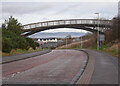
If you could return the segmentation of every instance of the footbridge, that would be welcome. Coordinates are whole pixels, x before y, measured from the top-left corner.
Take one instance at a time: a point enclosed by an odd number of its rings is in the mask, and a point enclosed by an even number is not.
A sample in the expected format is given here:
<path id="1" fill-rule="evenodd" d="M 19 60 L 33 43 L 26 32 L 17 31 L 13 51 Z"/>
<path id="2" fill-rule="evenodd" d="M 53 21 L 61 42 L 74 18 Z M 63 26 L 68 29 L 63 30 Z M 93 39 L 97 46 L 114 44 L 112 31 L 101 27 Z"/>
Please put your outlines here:
<path id="1" fill-rule="evenodd" d="M 97 27 L 99 26 L 99 28 L 100 26 L 99 31 L 101 34 L 105 34 L 104 33 L 105 30 L 110 28 L 112 24 L 112 21 L 110 20 L 105 20 L 91 19 L 70 19 L 66 20 L 56 20 L 41 22 L 34 23 L 23 25 L 23 34 L 21 35 L 28 36 L 38 32 L 51 29 L 64 28 L 71 28 L 80 29 L 88 31 L 95 33 L 98 31 Z"/>

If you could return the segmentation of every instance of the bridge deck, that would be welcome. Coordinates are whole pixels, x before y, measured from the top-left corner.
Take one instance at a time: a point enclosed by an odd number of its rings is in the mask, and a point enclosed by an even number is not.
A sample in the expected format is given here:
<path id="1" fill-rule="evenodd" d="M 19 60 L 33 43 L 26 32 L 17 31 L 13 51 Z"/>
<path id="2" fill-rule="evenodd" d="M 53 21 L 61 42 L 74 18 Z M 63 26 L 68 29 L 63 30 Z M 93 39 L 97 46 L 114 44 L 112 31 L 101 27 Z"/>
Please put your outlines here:
<path id="1" fill-rule="evenodd" d="M 105 30 L 111 26 L 112 25 L 112 21 L 110 20 L 104 20 L 90 19 L 71 19 L 67 20 L 57 20 L 49 21 L 34 23 L 23 25 L 23 31 L 28 33 L 22 34 L 25 36 L 31 35 L 38 32 L 50 29 L 61 28 L 72 28 L 81 29 L 89 31 L 94 32 L 96 33 L 98 30 L 94 27 L 98 27 L 98 23 L 100 28 L 101 27 L 101 29 L 99 29 L 100 34 L 101 33 L 104 33 L 104 29 Z"/>
<path id="2" fill-rule="evenodd" d="M 34 23 L 23 25 L 23 29 L 29 29 L 37 27 L 42 27 L 51 26 L 62 25 L 66 25 L 79 24 L 86 24 L 97 25 L 98 23 L 103 26 L 103 25 L 106 26 L 111 25 L 112 21 L 111 23 L 111 20 L 99 20 L 99 21 L 96 19 L 71 19 L 69 20 L 58 20 L 48 21 L 42 22 Z"/>

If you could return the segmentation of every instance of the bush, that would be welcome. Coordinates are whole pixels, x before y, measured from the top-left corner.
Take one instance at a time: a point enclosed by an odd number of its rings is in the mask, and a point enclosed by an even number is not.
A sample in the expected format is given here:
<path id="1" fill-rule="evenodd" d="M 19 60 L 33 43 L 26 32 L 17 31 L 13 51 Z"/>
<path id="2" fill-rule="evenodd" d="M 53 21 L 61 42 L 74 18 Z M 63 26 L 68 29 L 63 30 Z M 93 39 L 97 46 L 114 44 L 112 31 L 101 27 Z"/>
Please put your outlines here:
<path id="1" fill-rule="evenodd" d="M 39 45 L 36 41 L 35 43 L 34 40 L 30 38 L 26 38 L 26 40 L 28 44 L 28 46 L 33 48 L 35 51 L 36 47 L 39 47 Z"/>
<path id="2" fill-rule="evenodd" d="M 36 49 L 37 46 L 38 48 L 39 44 L 33 41 L 33 39 L 18 35 L 17 35 L 11 31 L 9 30 L 2 30 L 2 51 L 8 53 L 13 49 L 21 49 L 25 50 L 23 49 L 27 50 L 31 47 L 34 49 Z"/>
<path id="3" fill-rule="evenodd" d="M 39 43 L 35 42 L 35 46 L 38 47 L 39 47 Z"/>
<path id="4" fill-rule="evenodd" d="M 12 42 L 10 38 L 3 38 L 2 43 L 2 49 L 3 47 L 2 51 L 5 52 L 9 53 L 12 49 L 13 47 Z"/>
<path id="5" fill-rule="evenodd" d="M 21 37 L 19 37 L 19 41 L 16 41 L 17 44 L 18 42 L 18 48 L 21 49 L 26 49 L 27 50 L 29 45 L 28 44 L 25 38 Z"/>

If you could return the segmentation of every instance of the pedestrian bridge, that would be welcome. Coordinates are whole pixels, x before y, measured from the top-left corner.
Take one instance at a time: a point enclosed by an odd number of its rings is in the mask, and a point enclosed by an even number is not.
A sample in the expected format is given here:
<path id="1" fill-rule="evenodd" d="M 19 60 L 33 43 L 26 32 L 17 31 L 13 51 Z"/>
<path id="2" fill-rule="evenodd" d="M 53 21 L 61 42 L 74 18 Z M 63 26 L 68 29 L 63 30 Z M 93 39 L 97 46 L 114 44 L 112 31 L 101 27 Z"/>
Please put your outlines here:
<path id="1" fill-rule="evenodd" d="M 101 28 L 99 28 L 99 32 L 102 34 L 104 34 L 104 31 L 107 29 L 109 29 L 112 23 L 112 21 L 110 20 L 99 20 L 99 21 L 96 19 L 70 19 L 66 20 L 56 20 L 50 21 L 40 22 L 34 23 L 23 25 L 23 34 L 21 35 L 28 36 L 38 32 L 51 29 L 62 28 L 71 28 L 80 29 L 88 31 L 95 33 L 98 31 L 97 27 L 99 26 Z"/>

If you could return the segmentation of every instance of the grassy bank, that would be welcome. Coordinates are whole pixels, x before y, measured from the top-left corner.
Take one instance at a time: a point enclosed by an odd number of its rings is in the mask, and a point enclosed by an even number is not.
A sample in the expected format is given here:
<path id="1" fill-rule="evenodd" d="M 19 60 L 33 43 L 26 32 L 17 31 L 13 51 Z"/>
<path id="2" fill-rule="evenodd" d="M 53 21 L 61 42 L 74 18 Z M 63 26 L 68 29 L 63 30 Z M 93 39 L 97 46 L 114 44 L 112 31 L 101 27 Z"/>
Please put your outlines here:
<path id="1" fill-rule="evenodd" d="M 105 52 L 109 54 L 120 58 L 120 55 L 117 54 L 119 54 L 118 51 L 118 45 L 120 45 L 120 43 L 116 43 L 118 44 L 108 45 L 101 45 L 101 48 L 100 46 L 99 51 L 101 51 Z M 80 42 L 78 42 L 74 43 L 68 44 L 68 47 L 66 48 L 66 46 L 65 45 L 58 48 L 59 49 L 77 49 L 81 49 Z M 97 47 L 96 46 L 88 47 L 87 48 L 83 46 L 82 50 L 83 49 L 86 49 L 97 50 Z"/>
<path id="2" fill-rule="evenodd" d="M 101 45 L 101 47 L 99 48 L 99 51 L 102 51 L 111 55 L 112 55 L 114 56 L 120 58 L 120 56 L 118 52 L 118 44 L 112 45 L 113 46 Z M 90 47 L 86 49 L 97 50 L 97 48 L 96 47 Z M 116 45 L 116 46 L 115 46 Z"/>

